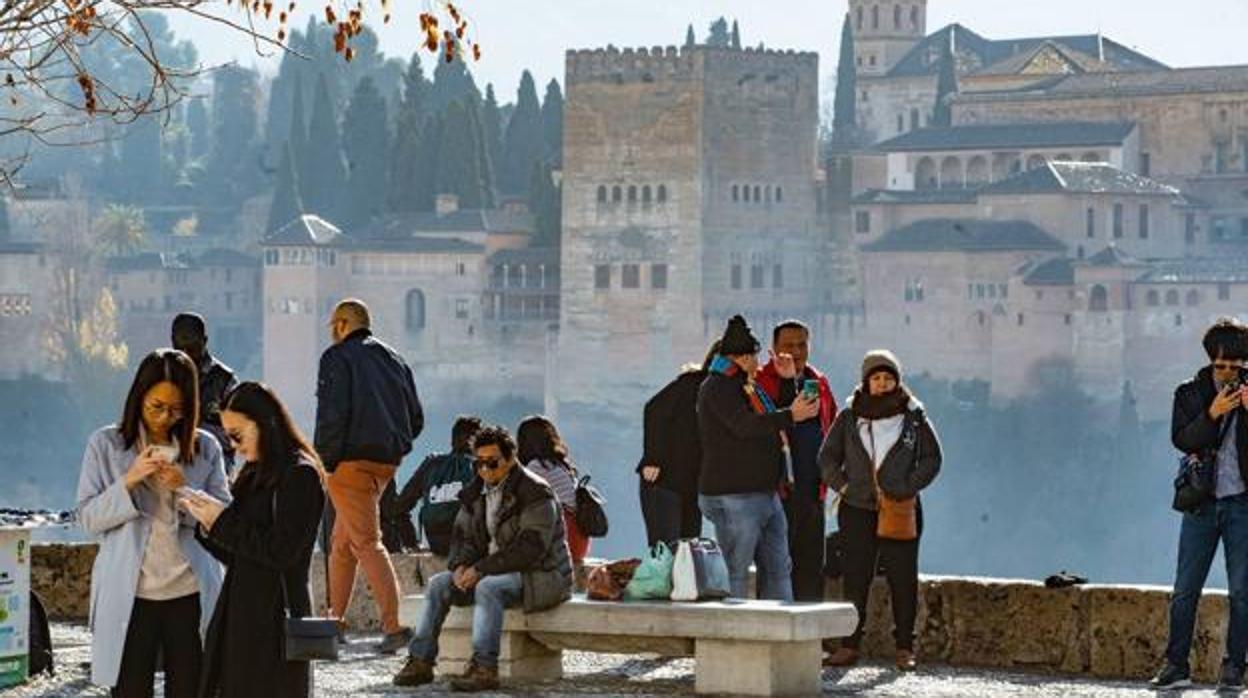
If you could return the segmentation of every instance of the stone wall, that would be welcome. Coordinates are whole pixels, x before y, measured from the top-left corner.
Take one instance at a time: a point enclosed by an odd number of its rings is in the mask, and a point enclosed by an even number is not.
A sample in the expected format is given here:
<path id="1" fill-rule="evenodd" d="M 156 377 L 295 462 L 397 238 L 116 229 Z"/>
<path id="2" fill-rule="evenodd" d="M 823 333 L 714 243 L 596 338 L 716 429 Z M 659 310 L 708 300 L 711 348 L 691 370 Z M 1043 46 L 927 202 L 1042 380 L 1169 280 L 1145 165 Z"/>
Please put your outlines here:
<path id="1" fill-rule="evenodd" d="M 1156 668 L 1166 647 L 1168 588 L 1094 584 L 1064 589 L 1046 589 L 1037 581 L 925 576 L 921 580 L 917 629 L 919 654 L 923 661 L 944 664 L 1133 679 L 1146 679 Z M 95 553 L 95 545 L 35 545 L 31 581 L 54 619 L 84 622 L 87 618 L 91 564 Z M 1224 644 L 1228 601 L 1225 591 L 1206 592 L 1200 606 L 1191 659 L 1197 680 L 1214 681 Z M 886 586 L 881 578 L 873 589 L 863 646 L 868 655 L 888 659 L 893 653 L 891 610 Z M 427 555 L 395 555 L 395 568 L 405 595 L 418 592 L 428 578 L 444 568 L 444 560 Z M 370 594 L 361 575 L 347 618 L 354 628 L 375 630 L 378 625 Z M 323 567 L 319 557 L 313 562 L 313 581 L 318 610 L 324 607 Z M 840 598 L 839 581 L 828 584 L 828 599 Z"/>

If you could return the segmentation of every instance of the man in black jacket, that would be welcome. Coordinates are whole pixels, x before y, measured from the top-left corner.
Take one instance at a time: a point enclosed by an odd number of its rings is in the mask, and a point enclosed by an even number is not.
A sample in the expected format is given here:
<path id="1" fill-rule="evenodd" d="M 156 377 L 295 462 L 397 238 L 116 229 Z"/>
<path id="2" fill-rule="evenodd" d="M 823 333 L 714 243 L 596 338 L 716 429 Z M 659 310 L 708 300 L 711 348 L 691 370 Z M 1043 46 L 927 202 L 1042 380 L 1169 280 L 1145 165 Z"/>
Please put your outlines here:
<path id="1" fill-rule="evenodd" d="M 785 431 L 796 423 L 818 416 L 819 401 L 804 396 L 797 398 L 789 408 L 777 410 L 753 379 L 759 368 L 757 354 L 761 346 L 739 314 L 730 320 L 721 341 L 720 355 L 710 362 L 709 374 L 698 391 L 697 414 L 703 462 L 699 478 L 699 505 L 713 524 L 728 567 L 732 596 L 745 599 L 748 594 L 748 571 L 751 561 L 757 564 L 758 598 L 792 601 L 793 597 L 786 517 L 777 492 L 782 482 L 792 483 L 792 467 Z"/>
<path id="2" fill-rule="evenodd" d="M 464 673 L 451 683 L 454 691 L 493 690 L 499 688 L 498 665 L 505 608 L 521 605 L 526 613 L 550 609 L 571 598 L 572 568 L 560 507 L 548 483 L 516 461 L 516 443 L 503 427 L 486 427 L 474 439 L 475 464 L 478 476 L 460 495 L 461 506 L 453 531 L 447 570 L 432 577 L 427 587 L 424 613 L 409 651 L 409 660 L 393 680 L 397 686 L 417 686 L 432 682 L 441 629 L 451 605 L 473 604 L 472 658 Z"/>
<path id="3" fill-rule="evenodd" d="M 315 446 L 329 475 L 328 490 L 335 514 L 329 562 L 330 611 L 333 617 L 342 619 L 349 605 L 359 565 L 362 569 L 379 607 L 385 637 L 378 651 L 394 654 L 411 640 L 411 631 L 398 623 L 399 584 L 381 536 L 379 501 L 398 466 L 423 428 L 423 414 L 410 369 L 395 351 L 371 335 L 369 311 L 362 301 L 347 299 L 336 305 L 329 325 L 334 343 L 321 357 L 318 378 Z"/>
<path id="4" fill-rule="evenodd" d="M 1176 576 L 1169 612 L 1169 637 L 1164 664 L 1151 682 L 1158 689 L 1172 689 L 1190 685 L 1189 659 L 1198 602 L 1220 539 L 1223 545 L 1229 591 L 1229 614 L 1225 653 L 1218 687 L 1237 691 L 1242 688 L 1246 653 L 1248 649 L 1248 459 L 1248 421 L 1243 417 L 1248 391 L 1242 383 L 1248 350 L 1248 327 L 1233 319 L 1221 319 L 1206 331 L 1202 344 L 1212 364 L 1201 369 L 1193 379 L 1179 386 L 1175 392 L 1172 420 L 1172 443 L 1179 451 L 1214 464 L 1214 494 L 1196 510 L 1184 513 L 1181 526 Z"/>
<path id="5" fill-rule="evenodd" d="M 198 370 L 199 402 L 199 426 L 208 431 L 216 438 L 223 451 L 227 474 L 232 470 L 234 455 L 232 443 L 225 435 L 220 416 L 220 405 L 224 397 L 238 382 L 232 369 L 212 356 L 208 350 L 208 339 L 204 319 L 196 313 L 181 313 L 174 317 L 171 328 L 171 339 L 173 347 L 187 354 L 195 364 Z"/>

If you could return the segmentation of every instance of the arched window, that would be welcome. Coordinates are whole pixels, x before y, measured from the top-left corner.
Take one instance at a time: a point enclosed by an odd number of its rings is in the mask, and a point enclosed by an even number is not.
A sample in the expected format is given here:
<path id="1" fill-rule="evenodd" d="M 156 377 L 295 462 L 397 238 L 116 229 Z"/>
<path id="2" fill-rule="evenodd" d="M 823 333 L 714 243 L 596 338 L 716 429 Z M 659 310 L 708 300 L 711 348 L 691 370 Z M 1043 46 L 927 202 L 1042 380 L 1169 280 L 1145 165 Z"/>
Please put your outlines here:
<path id="1" fill-rule="evenodd" d="M 962 166 L 960 159 L 952 156 L 948 156 L 941 162 L 939 188 L 957 188 L 964 186 Z"/>
<path id="2" fill-rule="evenodd" d="M 1036 154 L 1028 157 L 1026 164 L 1026 169 L 1031 170 L 1045 165 L 1046 161 L 1044 156 Z"/>
<path id="3" fill-rule="evenodd" d="M 612 201 L 615 203 L 619 203 L 622 199 L 622 189 L 618 184 L 612 188 Z"/>
<path id="4" fill-rule="evenodd" d="M 1108 294 L 1107 290 L 1104 286 L 1097 284 L 1092 287 L 1089 297 L 1089 311 L 1094 312 L 1104 312 L 1108 310 Z"/>
<path id="5" fill-rule="evenodd" d="M 989 165 L 986 157 L 979 155 L 975 155 L 968 163 L 966 171 L 966 182 L 967 186 L 987 184 L 989 180 Z"/>
<path id="6" fill-rule="evenodd" d="M 761 202 L 761 185 L 754 185 L 753 190 L 753 199 L 755 203 Z"/>
<path id="7" fill-rule="evenodd" d="M 916 108 L 912 108 L 910 111 L 910 129 L 913 130 L 920 128 L 920 111 Z"/>
<path id="8" fill-rule="evenodd" d="M 605 203 L 607 200 L 607 189 L 605 185 L 600 185 L 597 190 L 597 203 Z"/>
<path id="9" fill-rule="evenodd" d="M 405 309 L 405 326 L 408 331 L 419 331 L 424 329 L 426 325 L 426 314 L 425 297 L 422 291 L 418 289 L 410 289 L 406 296 Z"/>
<path id="10" fill-rule="evenodd" d="M 873 5 L 871 14 L 872 24 L 872 29 L 879 29 L 880 18 L 879 7 L 878 5 Z"/>
<path id="11" fill-rule="evenodd" d="M 1171 289 L 1166 292 L 1165 297 L 1165 304 L 1168 306 L 1177 306 L 1179 303 L 1179 294 L 1177 290 Z"/>
<path id="12" fill-rule="evenodd" d="M 894 5 L 893 12 L 893 21 L 894 29 L 900 29 L 902 20 L 902 11 L 900 5 Z"/>
<path id="13" fill-rule="evenodd" d="M 915 174 L 915 185 L 916 189 L 935 189 L 938 185 L 938 179 L 935 161 L 929 157 L 922 157 L 916 165 Z"/>
<path id="14" fill-rule="evenodd" d="M 733 202 L 738 202 L 740 197 L 739 196 L 739 186 L 735 184 L 731 188 L 731 198 Z"/>
<path id="15" fill-rule="evenodd" d="M 667 191 L 665 185 L 661 184 L 657 188 L 657 201 L 660 203 L 666 202 L 667 198 Z"/>
<path id="16" fill-rule="evenodd" d="M 916 6 L 912 6 L 910 9 L 910 24 L 911 28 L 918 28 L 919 22 L 919 8 Z"/>
<path id="17" fill-rule="evenodd" d="M 1200 293 L 1194 289 L 1188 291 L 1185 298 L 1185 304 L 1190 307 L 1199 305 L 1200 301 Z"/>
<path id="18" fill-rule="evenodd" d="M 864 25 L 864 10 L 862 6 L 859 6 L 856 11 L 856 28 L 859 32 L 863 29 Z"/>
<path id="19" fill-rule="evenodd" d="M 638 194 L 636 185 L 630 185 L 628 188 L 628 202 L 633 203 L 637 201 L 637 194 Z"/>
<path id="20" fill-rule="evenodd" d="M 1150 307 L 1155 307 L 1159 305 L 1160 301 L 1160 293 L 1155 289 L 1149 289 L 1146 295 L 1146 305 Z"/>
<path id="21" fill-rule="evenodd" d="M 642 190 L 642 201 L 645 205 L 651 203 L 652 197 L 652 190 L 650 185 L 643 185 Z"/>

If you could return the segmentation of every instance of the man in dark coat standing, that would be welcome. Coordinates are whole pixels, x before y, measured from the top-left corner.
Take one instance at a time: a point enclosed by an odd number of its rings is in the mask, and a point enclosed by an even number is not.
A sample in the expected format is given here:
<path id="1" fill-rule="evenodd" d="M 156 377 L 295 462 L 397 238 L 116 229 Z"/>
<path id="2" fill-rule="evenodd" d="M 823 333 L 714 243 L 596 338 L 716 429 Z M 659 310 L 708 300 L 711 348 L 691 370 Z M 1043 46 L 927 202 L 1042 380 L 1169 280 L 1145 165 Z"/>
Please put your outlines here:
<path id="1" fill-rule="evenodd" d="M 377 603 L 385 637 L 378 650 L 386 654 L 397 652 L 411 640 L 411 630 L 399 625 L 399 584 L 391 561 L 382 541 L 379 504 L 382 494 L 423 427 L 423 414 L 410 368 L 394 349 L 372 336 L 370 315 L 364 302 L 350 298 L 336 305 L 329 325 L 334 344 L 323 353 L 319 366 L 315 446 L 329 475 L 328 490 L 335 514 L 329 562 L 330 615 L 343 619 L 351 599 L 358 566 L 362 568 Z"/>
<path id="2" fill-rule="evenodd" d="M 171 328 L 172 346 L 188 355 L 196 365 L 198 373 L 199 401 L 199 427 L 211 433 L 222 448 L 227 475 L 231 474 L 234 461 L 234 450 L 230 441 L 225 435 L 220 416 L 220 405 L 224 397 L 237 383 L 236 375 L 232 369 L 212 356 L 208 349 L 208 338 L 204 319 L 196 313 L 181 313 L 174 317 Z"/>
<path id="3" fill-rule="evenodd" d="M 451 683 L 456 691 L 493 690 L 499 688 L 498 665 L 505 608 L 521 605 L 526 613 L 551 609 L 570 598 L 573 582 L 572 566 L 560 507 L 548 483 L 516 461 L 516 443 L 504 428 L 487 426 L 473 439 L 477 477 L 460 495 L 461 505 L 453 531 L 447 570 L 432 577 L 427 585 L 425 610 L 409 650 L 409 660 L 393 680 L 397 686 L 417 686 L 433 682 L 440 630 L 452 605 L 474 604 L 472 633 L 473 656 L 465 672 Z"/>

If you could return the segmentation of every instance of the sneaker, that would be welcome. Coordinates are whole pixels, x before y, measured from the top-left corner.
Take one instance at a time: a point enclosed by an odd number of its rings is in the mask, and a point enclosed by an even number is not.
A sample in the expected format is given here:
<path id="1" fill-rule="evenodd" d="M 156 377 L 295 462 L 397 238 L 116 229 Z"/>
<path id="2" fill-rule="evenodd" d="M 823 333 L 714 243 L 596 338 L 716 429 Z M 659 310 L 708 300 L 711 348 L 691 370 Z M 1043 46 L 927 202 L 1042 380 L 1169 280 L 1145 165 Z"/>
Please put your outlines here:
<path id="1" fill-rule="evenodd" d="M 1217 688 L 1220 693 L 1228 693 L 1226 692 L 1238 693 L 1242 691 L 1244 687 L 1244 667 L 1228 663 L 1223 663 L 1218 683 Z"/>
<path id="2" fill-rule="evenodd" d="M 497 667 L 485 667 L 474 663 L 470 663 L 463 674 L 451 680 L 451 690 L 457 692 L 475 692 L 498 689 L 500 685 Z"/>
<path id="3" fill-rule="evenodd" d="M 823 659 L 822 663 L 824 667 L 847 667 L 856 665 L 859 659 L 859 651 L 855 649 L 846 647 L 840 647 Z"/>
<path id="4" fill-rule="evenodd" d="M 911 650 L 902 649 L 897 651 L 896 656 L 896 667 L 899 671 L 910 672 L 917 670 L 917 659 L 915 653 Z"/>
<path id="5" fill-rule="evenodd" d="M 393 683 L 397 686 L 412 687 L 424 685 L 434 681 L 434 665 L 422 659 L 410 657 L 400 671 L 393 677 Z"/>
<path id="6" fill-rule="evenodd" d="M 1190 678 L 1190 670 L 1166 662 L 1163 666 L 1151 680 L 1150 684 L 1154 689 L 1165 690 L 1190 687 L 1192 684 Z"/>
<path id="7" fill-rule="evenodd" d="M 382 641 L 377 647 L 377 651 L 381 654 L 395 654 L 401 649 L 406 648 L 410 643 L 413 638 L 413 631 L 409 628 L 402 628 L 398 631 L 387 634 Z"/>

